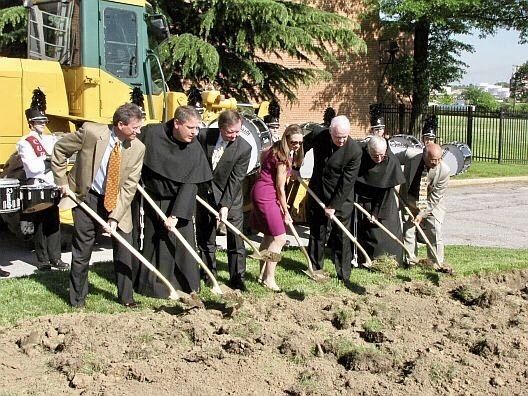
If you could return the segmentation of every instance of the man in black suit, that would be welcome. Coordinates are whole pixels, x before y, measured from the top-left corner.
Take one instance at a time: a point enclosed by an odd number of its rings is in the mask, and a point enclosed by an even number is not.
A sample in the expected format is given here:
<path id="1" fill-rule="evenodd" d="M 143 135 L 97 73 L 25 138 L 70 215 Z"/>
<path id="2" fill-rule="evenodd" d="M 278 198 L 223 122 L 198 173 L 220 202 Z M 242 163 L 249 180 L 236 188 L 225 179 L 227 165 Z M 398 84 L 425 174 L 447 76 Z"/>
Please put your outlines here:
<path id="1" fill-rule="evenodd" d="M 346 116 L 337 116 L 332 119 L 329 129 L 316 129 L 304 137 L 304 148 L 305 152 L 313 148 L 314 160 L 314 167 L 309 186 L 324 203 L 326 207 L 324 211 L 310 196 L 308 201 L 309 219 L 310 223 L 309 254 L 315 269 L 322 269 L 323 265 L 325 243 L 329 232 L 332 231 L 328 242 L 331 243 L 333 255 L 332 259 L 335 265 L 338 279 L 348 281 L 350 276 L 351 266 L 351 247 L 349 241 L 343 242 L 343 238 L 347 238 L 338 227 L 332 227 L 329 219 L 333 214 L 349 229 L 353 210 L 354 194 L 354 186 L 360 166 L 362 152 L 358 144 L 350 138 L 350 123 Z"/>
<path id="2" fill-rule="evenodd" d="M 205 152 L 213 173 L 213 179 L 210 183 L 202 185 L 199 189 L 199 195 L 217 209 L 221 219 L 226 219 L 239 229 L 243 228 L 243 204 L 242 183 L 247 173 L 251 152 L 251 145 L 239 135 L 242 125 L 242 117 L 238 112 L 231 110 L 224 110 L 218 118 L 218 128 L 207 128 L 200 131 L 198 138 Z M 211 271 L 216 274 L 216 261 L 215 256 L 217 219 L 213 216 L 202 206 L 198 204 L 196 217 L 197 227 L 197 239 L 201 254 Z M 229 269 L 231 287 L 241 290 L 246 290 L 245 283 L 246 260 L 244 243 L 240 237 L 228 231 L 227 236 L 228 265 Z"/>

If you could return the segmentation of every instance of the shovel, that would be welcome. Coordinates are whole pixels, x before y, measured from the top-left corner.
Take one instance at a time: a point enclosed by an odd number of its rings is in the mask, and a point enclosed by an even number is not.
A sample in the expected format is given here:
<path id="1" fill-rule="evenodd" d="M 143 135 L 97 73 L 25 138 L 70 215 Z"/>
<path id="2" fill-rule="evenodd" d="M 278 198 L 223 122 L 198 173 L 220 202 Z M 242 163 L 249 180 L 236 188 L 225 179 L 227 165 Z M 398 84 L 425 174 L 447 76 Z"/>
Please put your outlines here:
<path id="1" fill-rule="evenodd" d="M 259 260 L 264 258 L 252 241 L 230 222 L 226 219 L 227 220 L 222 220 L 219 215 L 218 211 L 217 211 L 207 203 L 207 202 L 197 195 L 196 200 L 208 210 L 216 217 L 222 221 L 234 234 L 240 237 L 247 242 L 249 246 L 254 250 L 250 257 Z"/>
<path id="2" fill-rule="evenodd" d="M 302 244 L 299 236 L 293 224 L 290 224 L 289 227 L 299 247 L 307 260 L 308 269 L 301 271 L 313 280 L 319 282 L 327 280 L 327 278 L 322 271 L 314 271 L 310 257 L 304 246 Z"/>
<path id="3" fill-rule="evenodd" d="M 175 227 L 170 230 L 184 246 L 193 257 L 202 269 L 210 279 L 213 285 L 212 289 L 213 293 L 219 295 L 223 295 L 224 291 L 220 287 L 216 279 L 212 273 L 207 266 L 193 248 Z M 167 220 L 167 216 L 165 214 L 157 205 L 148 194 L 140 184 L 137 187 L 140 193 L 151 206 L 164 222 Z M 223 287 L 227 293 L 232 294 L 236 294 L 231 289 L 224 285 Z"/>
<path id="4" fill-rule="evenodd" d="M 184 292 L 175 290 L 171 283 L 147 260 L 117 232 L 113 230 L 110 230 L 110 234 L 134 255 L 138 259 L 166 285 L 170 292 L 169 299 L 176 300 L 181 300 L 186 303 L 194 298 Z M 74 193 L 69 189 L 66 195 L 84 210 L 103 227 L 106 229 L 108 225 L 100 216 L 85 203 L 78 200 Z"/>
<path id="5" fill-rule="evenodd" d="M 372 266 L 372 262 L 370 258 L 364 249 L 357 240 L 336 216 L 332 214 L 331 219 L 345 234 L 357 247 L 361 252 L 364 256 L 366 260 L 364 266 L 368 268 Z M 300 177 L 297 178 L 301 184 L 312 197 L 321 207 L 321 208 L 326 209 L 325 205 Z"/>
<path id="6" fill-rule="evenodd" d="M 356 208 L 360 210 L 367 218 L 367 219 L 375 224 L 382 230 L 392 239 L 402 246 L 404 250 L 405 250 L 409 257 L 415 259 L 414 256 L 398 237 L 397 237 L 390 231 L 380 222 L 359 204 L 355 202 L 354 204 Z"/>
<path id="7" fill-rule="evenodd" d="M 425 233 L 419 224 L 416 224 L 416 227 L 426 244 L 429 248 L 433 255 L 438 266 L 438 267 L 442 267 L 442 263 L 440 263 L 436 250 L 431 243 L 427 237 Z M 400 194 L 396 191 L 395 192 L 395 193 L 398 198 L 408 214 L 413 221 L 415 218 L 410 209 L 408 204 L 404 201 Z M 414 256 L 409 256 L 412 257 Z"/>

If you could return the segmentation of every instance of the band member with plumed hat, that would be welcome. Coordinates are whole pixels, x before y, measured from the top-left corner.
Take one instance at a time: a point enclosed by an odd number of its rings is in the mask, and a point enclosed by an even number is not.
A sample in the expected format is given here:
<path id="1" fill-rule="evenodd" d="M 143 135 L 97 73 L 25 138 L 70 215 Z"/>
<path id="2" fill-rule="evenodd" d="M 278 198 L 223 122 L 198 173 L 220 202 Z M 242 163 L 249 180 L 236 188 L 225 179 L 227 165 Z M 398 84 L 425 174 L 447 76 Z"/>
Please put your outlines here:
<path id="1" fill-rule="evenodd" d="M 22 183 L 31 186 L 54 186 L 54 180 L 50 160 L 57 137 L 45 133 L 48 119 L 44 112 L 46 107 L 45 95 L 40 89 L 36 89 L 33 94 L 32 107 L 28 108 L 25 112 L 30 131 L 17 142 L 17 151 L 22 162 L 26 178 Z M 61 239 L 59 209 L 56 204 L 50 201 L 51 206 L 43 210 L 37 211 L 30 215 L 21 214 L 21 222 L 31 221 L 34 225 L 34 243 L 39 270 L 48 270 L 52 268 L 66 269 L 70 266 L 61 260 Z"/>

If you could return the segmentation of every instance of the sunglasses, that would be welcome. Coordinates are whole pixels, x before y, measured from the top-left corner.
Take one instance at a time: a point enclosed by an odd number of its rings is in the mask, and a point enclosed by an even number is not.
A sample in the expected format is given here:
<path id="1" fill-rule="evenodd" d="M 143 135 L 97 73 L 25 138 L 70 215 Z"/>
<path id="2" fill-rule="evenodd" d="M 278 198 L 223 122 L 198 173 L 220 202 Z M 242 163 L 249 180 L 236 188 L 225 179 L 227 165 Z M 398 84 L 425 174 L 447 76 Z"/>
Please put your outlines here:
<path id="1" fill-rule="evenodd" d="M 297 144 L 301 145 L 303 142 L 302 140 L 298 141 L 292 140 L 291 139 L 290 144 Z"/>

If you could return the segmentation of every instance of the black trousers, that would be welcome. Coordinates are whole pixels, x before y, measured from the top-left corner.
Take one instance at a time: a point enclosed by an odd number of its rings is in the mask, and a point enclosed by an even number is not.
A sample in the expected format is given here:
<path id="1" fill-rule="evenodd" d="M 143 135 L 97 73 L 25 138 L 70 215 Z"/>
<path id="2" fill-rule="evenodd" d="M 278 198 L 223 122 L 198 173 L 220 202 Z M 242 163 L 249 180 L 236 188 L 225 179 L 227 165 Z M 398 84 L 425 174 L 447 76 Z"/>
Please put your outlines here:
<path id="1" fill-rule="evenodd" d="M 88 274 L 89 264 L 95 241 L 97 232 L 102 228 L 97 222 L 80 207 L 73 208 L 74 230 L 72 241 L 72 258 L 70 274 L 70 302 L 72 306 L 82 305 L 88 293 Z M 116 277 L 118 296 L 119 303 L 129 303 L 133 301 L 133 283 L 137 269 L 133 270 L 132 254 L 116 240 L 112 238 L 114 268 Z M 104 207 L 104 196 L 95 193 L 90 190 L 85 199 L 85 203 L 106 221 L 108 218 L 108 213 Z M 132 243 L 131 233 L 125 233 L 118 229 L 118 232 L 127 242 Z"/>
<path id="2" fill-rule="evenodd" d="M 217 267 L 215 254 L 216 252 L 216 233 L 217 219 L 201 205 L 197 203 L 196 216 L 196 227 L 197 241 L 202 259 L 213 273 L 216 273 Z M 246 269 L 246 253 L 243 239 L 232 232 L 227 228 L 227 243 L 228 265 L 230 280 L 244 280 Z M 233 224 L 237 229 L 242 230 L 243 226 L 243 212 L 242 207 L 233 207 L 229 210 L 227 220 Z"/>
<path id="3" fill-rule="evenodd" d="M 323 269 L 324 251 L 327 240 L 332 253 L 331 257 L 336 269 L 337 278 L 341 280 L 349 280 L 351 271 L 351 247 L 347 237 L 340 228 L 329 219 L 325 214 L 323 209 L 310 197 L 308 203 L 309 212 L 310 232 L 308 251 L 311 260 L 315 270 Z M 344 217 L 336 211 L 336 216 L 343 224 L 348 229 L 350 230 L 351 216 Z"/>
<path id="4" fill-rule="evenodd" d="M 61 258 L 61 241 L 59 207 L 53 206 L 47 209 L 33 213 L 32 218 L 34 225 L 34 245 L 37 258 L 40 263 L 47 263 L 51 260 L 57 260 Z"/>

